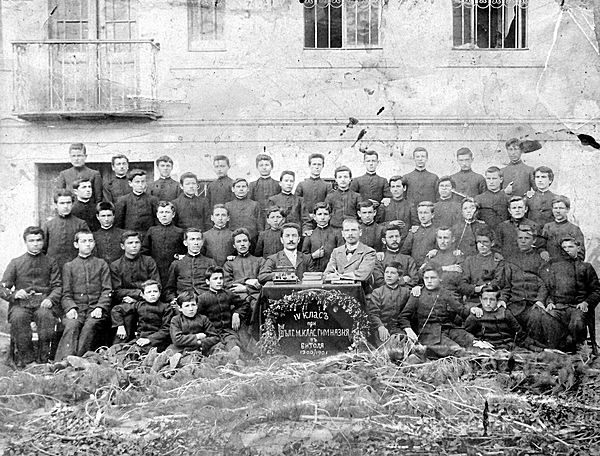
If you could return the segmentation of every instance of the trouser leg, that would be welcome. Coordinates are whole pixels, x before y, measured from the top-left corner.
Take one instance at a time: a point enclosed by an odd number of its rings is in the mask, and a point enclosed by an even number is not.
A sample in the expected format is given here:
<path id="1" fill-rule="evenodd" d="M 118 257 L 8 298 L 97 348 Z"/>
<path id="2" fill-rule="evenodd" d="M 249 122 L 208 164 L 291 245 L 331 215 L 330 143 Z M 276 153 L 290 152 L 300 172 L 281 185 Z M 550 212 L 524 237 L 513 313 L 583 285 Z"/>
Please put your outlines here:
<path id="1" fill-rule="evenodd" d="M 15 363 L 19 366 L 23 366 L 31 362 L 35 361 L 35 353 L 32 338 L 31 322 L 34 320 L 34 309 L 19 307 L 12 307 L 10 310 L 9 319 L 11 335 L 15 350 Z"/>
<path id="2" fill-rule="evenodd" d="M 79 337 L 85 318 L 86 312 L 78 312 L 78 319 L 63 318 L 64 331 L 58 345 L 55 360 L 59 361 L 63 359 L 67 356 L 74 355 L 77 353 Z"/>
<path id="3" fill-rule="evenodd" d="M 81 330 L 77 352 L 77 356 L 82 356 L 89 351 L 94 351 L 102 345 L 107 331 L 107 320 L 105 316 L 98 318 L 91 317 L 91 312 L 89 312 L 86 317 L 85 321 Z"/>
<path id="4" fill-rule="evenodd" d="M 35 311 L 35 319 L 38 330 L 38 361 L 45 364 L 50 358 L 51 344 L 53 340 L 55 331 L 56 319 L 51 309 L 40 308 Z"/>

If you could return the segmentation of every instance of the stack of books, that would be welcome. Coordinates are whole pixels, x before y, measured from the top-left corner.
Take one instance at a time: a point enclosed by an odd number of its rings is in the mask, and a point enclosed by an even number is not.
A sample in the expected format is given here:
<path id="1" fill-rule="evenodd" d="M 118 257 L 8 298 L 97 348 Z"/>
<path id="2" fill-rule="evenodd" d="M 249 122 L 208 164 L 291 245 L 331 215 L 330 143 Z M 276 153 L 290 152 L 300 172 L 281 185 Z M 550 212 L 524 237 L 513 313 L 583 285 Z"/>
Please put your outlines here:
<path id="1" fill-rule="evenodd" d="M 319 272 L 305 272 L 302 279 L 302 284 L 322 285 L 323 283 L 323 274 Z"/>

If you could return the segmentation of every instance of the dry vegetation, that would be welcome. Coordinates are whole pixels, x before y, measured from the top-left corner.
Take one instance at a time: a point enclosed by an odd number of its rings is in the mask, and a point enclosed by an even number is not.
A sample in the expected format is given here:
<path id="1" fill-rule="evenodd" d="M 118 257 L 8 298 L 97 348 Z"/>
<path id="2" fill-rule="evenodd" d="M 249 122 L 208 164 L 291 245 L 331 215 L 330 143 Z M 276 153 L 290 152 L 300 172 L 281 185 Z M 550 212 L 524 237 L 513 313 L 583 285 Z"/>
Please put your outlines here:
<path id="1" fill-rule="evenodd" d="M 546 354 L 534 358 L 509 360 L 490 357 L 451 358 L 414 366 L 397 365 L 381 354 L 367 352 L 330 357 L 316 362 L 299 362 L 287 357 L 272 357 L 248 361 L 244 366 L 227 364 L 225 359 L 184 359 L 186 364 L 175 369 L 157 364 L 153 357 L 140 359 L 110 349 L 86 358 L 71 359 L 71 366 L 56 373 L 44 372 L 43 365 L 17 372 L 5 370 L 0 386 L 0 415 L 5 454 L 76 455 L 164 455 L 169 454 L 218 455 L 243 455 L 276 454 L 292 455 L 479 454 L 484 455 L 517 454 L 598 454 L 600 446 L 600 379 L 591 359 L 584 354 L 570 357 Z"/>

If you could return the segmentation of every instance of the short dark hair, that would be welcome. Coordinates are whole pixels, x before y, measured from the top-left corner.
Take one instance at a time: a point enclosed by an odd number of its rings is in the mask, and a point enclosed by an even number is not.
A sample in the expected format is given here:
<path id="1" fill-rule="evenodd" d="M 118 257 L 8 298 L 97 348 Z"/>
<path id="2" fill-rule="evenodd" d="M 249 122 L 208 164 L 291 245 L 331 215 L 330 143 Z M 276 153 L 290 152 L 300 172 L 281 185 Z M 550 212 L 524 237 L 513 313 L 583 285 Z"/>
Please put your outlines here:
<path id="1" fill-rule="evenodd" d="M 121 159 L 125 159 L 129 165 L 129 161 L 128 157 L 123 154 L 116 154 L 118 155 L 114 155 L 111 159 L 111 164 L 114 166 L 116 160 Z"/>
<path id="2" fill-rule="evenodd" d="M 549 179 L 551 183 L 553 182 L 554 178 L 554 174 L 553 170 L 550 167 L 546 166 L 539 166 L 534 170 L 533 175 L 535 179 L 535 174 L 539 172 L 544 174 L 548 174 Z"/>
<path id="3" fill-rule="evenodd" d="M 162 200 L 158 202 L 157 209 L 161 207 L 169 207 L 175 214 L 176 210 L 175 206 L 172 202 L 168 201 Z"/>
<path id="4" fill-rule="evenodd" d="M 561 245 L 561 247 L 564 242 L 571 242 L 578 246 L 581 246 L 581 242 L 570 235 L 566 235 L 560 239 L 559 245 Z"/>
<path id="5" fill-rule="evenodd" d="M 248 240 L 252 239 L 251 238 L 249 231 L 245 228 L 241 227 L 243 228 L 238 228 L 232 232 L 231 238 L 232 240 L 232 244 L 235 240 L 235 239 L 237 236 L 242 234 L 247 236 Z"/>
<path id="6" fill-rule="evenodd" d="M 430 201 L 422 201 L 417 205 L 417 209 L 420 207 L 426 207 L 430 208 L 432 213 L 434 213 L 434 203 L 433 203 Z"/>
<path id="7" fill-rule="evenodd" d="M 140 284 L 140 289 L 145 292 L 145 288 L 149 286 L 156 285 L 158 286 L 159 292 L 162 291 L 162 285 L 158 281 L 151 279 L 149 279 Z"/>
<path id="8" fill-rule="evenodd" d="M 491 166 L 486 169 L 485 174 L 491 173 L 495 173 L 499 174 L 500 177 L 503 177 L 503 172 L 499 167 L 495 166 Z"/>
<path id="9" fill-rule="evenodd" d="M 187 240 L 189 232 L 190 233 L 200 233 L 203 240 L 203 235 L 201 229 L 197 227 L 188 227 L 184 232 L 184 240 Z"/>
<path id="10" fill-rule="evenodd" d="M 400 274 L 404 273 L 404 269 L 401 263 L 397 261 L 391 261 L 384 264 L 384 271 L 389 267 L 395 268 L 398 272 Z"/>
<path id="11" fill-rule="evenodd" d="M 509 198 L 508 204 L 508 208 L 510 208 L 511 204 L 514 202 L 523 202 L 525 206 L 525 208 L 528 208 L 528 204 L 526 198 L 522 197 L 524 196 L 514 195 Z"/>
<path id="12" fill-rule="evenodd" d="M 494 293 L 496 296 L 496 298 L 499 298 L 501 291 L 499 287 L 495 285 L 489 285 L 489 284 L 483 286 L 480 292 L 480 295 L 483 295 L 483 293 Z"/>
<path id="13" fill-rule="evenodd" d="M 267 161 L 272 165 L 270 166 L 274 166 L 274 163 L 272 157 L 266 154 L 261 153 L 256 156 L 255 162 L 256 166 L 262 161 Z"/>
<path id="14" fill-rule="evenodd" d="M 495 232 L 488 226 L 484 225 L 479 227 L 475 230 L 475 238 L 480 237 L 487 237 L 492 242 L 496 241 L 495 240 Z"/>
<path id="15" fill-rule="evenodd" d="M 310 165 L 312 160 L 315 159 L 320 159 L 324 162 L 323 163 L 325 162 L 325 158 L 323 154 L 317 153 L 313 153 L 309 155 L 308 160 L 308 164 Z"/>
<path id="16" fill-rule="evenodd" d="M 374 203 L 370 200 L 364 200 L 358 203 L 358 210 L 360 213 L 360 209 L 365 208 L 372 208 L 374 207 Z"/>
<path id="17" fill-rule="evenodd" d="M 222 267 L 214 265 L 211 265 L 206 269 L 205 274 L 205 280 L 209 280 L 212 275 L 217 273 L 224 274 L 224 271 Z"/>
<path id="18" fill-rule="evenodd" d="M 121 243 L 124 244 L 128 238 L 133 237 L 138 237 L 141 241 L 141 237 L 139 232 L 132 230 L 127 230 L 123 232 L 121 236 Z"/>
<path id="19" fill-rule="evenodd" d="M 70 154 L 71 150 L 81 150 L 85 156 L 87 153 L 85 145 L 82 143 L 72 143 L 69 148 L 69 152 Z"/>
<path id="20" fill-rule="evenodd" d="M 147 174 L 144 170 L 140 169 L 133 169 L 128 172 L 128 181 L 132 182 L 134 178 L 140 176 L 147 176 Z"/>
<path id="21" fill-rule="evenodd" d="M 557 195 L 552 201 L 552 205 L 554 205 L 556 203 L 564 203 L 567 209 L 570 209 L 571 205 L 570 199 L 567 197 L 563 195 Z"/>
<path id="22" fill-rule="evenodd" d="M 179 307 L 180 305 L 180 308 L 182 304 L 186 302 L 193 302 L 197 304 L 197 300 L 195 295 L 193 291 L 189 290 L 187 290 L 178 294 L 176 301 Z"/>
<path id="23" fill-rule="evenodd" d="M 116 211 L 115 205 L 111 202 L 101 202 L 96 205 L 96 214 L 98 214 L 102 211 L 110 210 L 111 211 L 112 211 L 114 215 Z"/>
<path id="24" fill-rule="evenodd" d="M 269 215 L 274 212 L 278 212 L 283 216 L 281 217 L 285 217 L 285 212 L 281 207 L 277 206 L 269 206 L 266 210 L 266 217 L 268 218 Z"/>
<path id="25" fill-rule="evenodd" d="M 218 161 L 225 161 L 227 164 L 227 166 L 230 166 L 230 162 L 228 157 L 224 155 L 216 155 L 213 159 L 213 164 Z"/>
<path id="26" fill-rule="evenodd" d="M 218 203 L 214 205 L 212 211 L 211 210 L 211 215 L 214 214 L 215 209 L 225 209 L 227 213 L 227 215 L 230 215 L 230 212 L 228 208 L 225 204 L 221 203 Z"/>
<path id="27" fill-rule="evenodd" d="M 402 232 L 401 228 L 397 225 L 389 225 L 382 230 L 382 238 L 386 238 L 385 237 L 388 232 L 394 231 L 397 231 L 401 236 L 402 234 Z"/>
<path id="28" fill-rule="evenodd" d="M 442 276 L 442 268 L 437 262 L 431 261 L 430 262 L 424 263 L 422 267 L 421 268 L 421 274 L 423 277 L 425 273 L 431 271 L 435 272 L 438 276 Z"/>
<path id="29" fill-rule="evenodd" d="M 349 177 L 352 178 L 352 172 L 350 168 L 344 165 L 341 165 L 336 168 L 334 172 L 334 177 L 338 178 L 337 177 L 338 173 L 341 172 L 347 172 L 349 173 Z"/>
<path id="30" fill-rule="evenodd" d="M 362 151 L 363 153 L 363 159 L 367 157 L 368 156 L 375 156 L 379 161 L 379 156 L 377 151 L 368 149 L 366 149 Z"/>
<path id="31" fill-rule="evenodd" d="M 403 176 L 399 175 L 395 175 L 391 177 L 390 176 L 389 182 L 390 186 L 393 182 L 400 181 L 404 187 L 404 185 L 405 185 L 403 180 Z"/>
<path id="32" fill-rule="evenodd" d="M 53 198 L 54 203 L 58 203 L 58 198 L 63 197 L 70 197 L 72 202 L 76 201 L 75 200 L 75 196 L 71 190 L 65 189 L 59 189 L 54 193 Z"/>
<path id="33" fill-rule="evenodd" d="M 468 155 L 472 158 L 473 158 L 473 154 L 471 150 L 470 149 L 466 147 L 459 148 L 456 154 L 457 158 L 461 156 Z"/>
<path id="34" fill-rule="evenodd" d="M 174 164 L 173 160 L 168 156 L 167 155 L 163 155 L 156 159 L 156 165 L 158 166 L 160 162 L 166 162 L 171 164 L 172 165 Z"/>
<path id="35" fill-rule="evenodd" d="M 450 182 L 452 189 L 455 189 L 456 187 L 456 183 L 454 179 L 450 176 L 442 176 L 438 181 L 438 186 L 443 182 Z"/>
<path id="36" fill-rule="evenodd" d="M 414 149 L 412 154 L 414 159 L 415 154 L 418 152 L 425 152 L 427 157 L 428 157 L 428 151 L 423 147 L 419 146 Z"/>
<path id="37" fill-rule="evenodd" d="M 184 172 L 180 177 L 180 183 L 182 186 L 186 178 L 187 179 L 193 179 L 197 182 L 198 182 L 198 178 L 195 173 L 189 172 Z"/>
<path id="38" fill-rule="evenodd" d="M 465 203 L 471 203 L 475 205 L 476 209 L 480 209 L 480 205 L 474 198 L 470 197 L 465 197 L 461 202 L 461 211 Z"/>
<path id="39" fill-rule="evenodd" d="M 45 240 L 45 234 L 42 228 L 38 226 L 30 226 L 25 229 L 23 233 L 23 237 L 24 241 L 26 241 L 28 235 L 41 235 L 43 240 L 44 238 Z"/>
<path id="40" fill-rule="evenodd" d="M 323 209 L 327 210 L 327 212 L 331 214 L 331 206 L 327 203 L 323 202 L 319 202 L 314 205 L 314 213 L 316 213 L 318 209 Z"/>
<path id="41" fill-rule="evenodd" d="M 517 145 L 522 151 L 523 149 L 523 142 L 517 138 L 511 138 L 505 142 L 505 146 L 507 149 L 511 146 Z"/>
<path id="42" fill-rule="evenodd" d="M 243 178 L 237 178 L 233 181 L 232 186 L 232 188 L 237 184 L 241 182 L 245 182 L 247 185 L 248 183 L 247 179 Z"/>
<path id="43" fill-rule="evenodd" d="M 93 233 L 88 229 L 82 229 L 78 231 L 77 231 L 74 236 L 74 242 L 78 242 L 80 235 L 85 234 L 85 235 L 89 234 L 93 236 Z"/>
<path id="44" fill-rule="evenodd" d="M 291 222 L 290 222 L 283 224 L 281 227 L 282 234 L 285 229 L 288 229 L 293 228 L 291 229 L 296 229 L 298 233 L 299 236 L 301 232 L 300 224 L 299 226 L 298 224 Z"/>
<path id="45" fill-rule="evenodd" d="M 295 175 L 294 171 L 288 170 L 284 170 L 280 175 L 280 181 L 282 181 L 283 177 L 286 175 L 291 175 L 294 179 L 295 181 Z"/>
<path id="46" fill-rule="evenodd" d="M 436 230 L 436 237 L 438 232 L 439 234 L 439 231 L 450 231 L 452 237 L 452 229 L 450 226 L 446 225 L 440 225 Z"/>
<path id="47" fill-rule="evenodd" d="M 85 182 L 89 182 L 91 184 L 92 182 L 90 178 L 88 177 L 82 177 L 82 178 L 75 180 L 72 185 L 74 190 L 75 189 L 78 190 L 80 185 Z"/>

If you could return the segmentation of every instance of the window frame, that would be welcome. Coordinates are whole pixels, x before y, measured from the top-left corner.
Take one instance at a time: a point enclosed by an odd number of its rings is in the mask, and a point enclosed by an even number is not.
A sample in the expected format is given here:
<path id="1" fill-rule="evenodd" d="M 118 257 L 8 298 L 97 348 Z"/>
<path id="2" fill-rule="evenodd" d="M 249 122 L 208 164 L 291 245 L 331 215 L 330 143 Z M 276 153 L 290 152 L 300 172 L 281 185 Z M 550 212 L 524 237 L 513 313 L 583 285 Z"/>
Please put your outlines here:
<path id="1" fill-rule="evenodd" d="M 477 34 L 475 14 L 478 2 L 486 2 L 489 4 L 484 9 L 493 8 L 491 2 L 502 1 L 502 8 L 504 9 L 508 0 L 451 0 L 452 8 L 451 20 L 452 26 L 452 50 L 461 51 L 482 51 L 486 52 L 495 51 L 508 51 L 512 52 L 529 50 L 529 35 L 530 29 L 529 25 L 530 19 L 530 0 L 515 0 L 515 8 L 525 10 L 520 14 L 525 16 L 520 24 L 521 30 L 517 30 L 517 24 L 515 21 L 515 47 L 477 47 Z M 468 40 L 459 45 L 455 44 L 455 37 L 456 33 L 455 26 L 455 9 L 471 8 L 468 20 L 471 32 Z M 465 14 L 463 11 L 462 16 L 462 29 L 464 32 L 465 26 Z M 522 39 L 524 42 L 521 47 L 517 47 L 517 43 Z M 515 15 L 515 19 L 519 16 L 520 15 Z M 463 6 L 469 4 L 471 6 Z"/>
<path id="2" fill-rule="evenodd" d="M 227 4 L 226 0 L 220 0 L 216 3 L 222 4 L 220 16 L 216 7 L 214 6 L 215 0 L 210 1 L 213 5 L 214 10 L 213 14 L 215 19 L 213 25 L 217 29 L 220 20 L 222 24 L 220 37 L 212 39 L 208 38 L 202 39 L 195 39 L 193 30 L 196 23 L 196 19 L 193 14 L 197 14 L 200 18 L 201 5 L 199 3 L 203 0 L 187 0 L 186 4 L 187 16 L 188 52 L 225 51 L 226 47 L 224 36 L 226 32 L 226 28 Z M 194 12 L 195 8 L 198 12 Z"/>
<path id="3" fill-rule="evenodd" d="M 306 37 L 306 10 L 315 8 L 319 8 L 319 0 L 305 0 L 302 4 L 303 43 L 303 50 L 308 51 L 332 51 L 379 50 L 383 49 L 381 41 L 382 36 L 381 31 L 383 6 L 386 4 L 386 0 L 338 0 L 342 3 L 340 7 L 341 13 L 341 47 L 317 47 L 317 19 L 313 20 L 315 37 L 315 46 L 311 47 L 307 46 Z M 377 44 L 372 44 L 348 45 L 348 17 L 347 6 L 348 2 L 357 3 L 364 1 L 369 4 L 369 15 L 371 15 L 371 8 L 374 3 L 377 3 Z M 359 28 L 355 27 L 354 32 L 357 40 Z M 368 32 L 371 33 L 372 25 L 370 20 Z M 332 9 L 331 2 L 337 0 L 326 0 L 329 5 Z M 331 31 L 329 31 L 328 41 L 331 42 Z M 311 7 L 305 6 L 311 3 L 315 5 Z"/>

